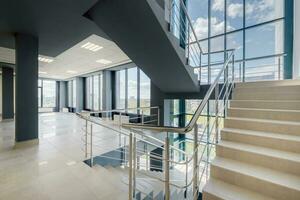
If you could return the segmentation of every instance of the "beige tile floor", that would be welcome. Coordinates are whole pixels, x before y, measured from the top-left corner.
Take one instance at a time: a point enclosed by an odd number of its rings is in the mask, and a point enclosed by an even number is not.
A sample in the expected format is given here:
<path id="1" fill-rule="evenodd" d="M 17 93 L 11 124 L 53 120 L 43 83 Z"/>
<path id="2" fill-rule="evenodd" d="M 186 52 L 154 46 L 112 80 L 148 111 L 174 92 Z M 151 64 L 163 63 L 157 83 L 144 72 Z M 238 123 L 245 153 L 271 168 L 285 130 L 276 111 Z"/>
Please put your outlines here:
<path id="1" fill-rule="evenodd" d="M 94 170 L 82 163 L 84 159 L 83 144 L 81 139 L 84 122 L 73 114 L 69 113 L 45 113 L 39 115 L 39 144 L 16 148 L 14 146 L 14 122 L 0 122 L 0 200 L 78 200 L 119 199 L 126 199 L 127 195 L 123 192 L 114 184 L 105 180 Z M 103 153 L 117 147 L 119 142 L 118 137 L 115 133 L 111 133 L 106 129 L 103 134 L 99 134 L 98 141 L 99 147 L 95 153 Z"/>

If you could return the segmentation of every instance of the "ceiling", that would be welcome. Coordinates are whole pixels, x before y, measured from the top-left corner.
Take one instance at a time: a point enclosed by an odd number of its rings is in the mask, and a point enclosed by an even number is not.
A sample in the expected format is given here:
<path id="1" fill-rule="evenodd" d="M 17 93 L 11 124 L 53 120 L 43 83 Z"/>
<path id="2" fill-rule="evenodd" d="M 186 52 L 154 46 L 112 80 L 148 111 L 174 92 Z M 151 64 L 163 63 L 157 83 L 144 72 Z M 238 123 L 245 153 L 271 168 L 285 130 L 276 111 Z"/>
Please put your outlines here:
<path id="1" fill-rule="evenodd" d="M 118 65 L 119 64 L 130 62 L 129 58 L 122 52 L 95 23 L 82 16 L 84 13 L 98 1 L 96 0 L 5 0 L 1 0 L 0 13 L 0 62 L 15 64 L 14 37 L 14 33 L 24 33 L 36 36 L 39 40 L 39 54 L 46 58 L 52 58 L 54 61 L 50 63 L 39 62 L 40 72 L 47 72 L 40 75 L 41 77 L 59 79 L 67 79 L 79 75 Z M 79 47 L 87 42 L 91 42 L 103 47 L 100 51 L 94 52 Z M 104 59 L 113 61 L 107 65 L 95 62 L 100 59 Z M 72 73 L 67 73 L 67 71 L 72 71 Z"/>
<path id="2" fill-rule="evenodd" d="M 59 79 L 67 79 L 76 76 L 108 68 L 122 64 L 126 63 L 131 62 L 129 58 L 125 55 L 115 43 L 111 41 L 101 37 L 94 35 L 90 36 L 72 47 L 58 56 L 54 58 L 54 61 L 50 63 L 47 63 L 39 61 L 40 78 L 41 77 Z M 104 47 L 99 50 L 95 52 L 82 48 L 81 47 L 88 42 Z M 111 62 L 106 64 L 95 62 L 102 59 Z"/>

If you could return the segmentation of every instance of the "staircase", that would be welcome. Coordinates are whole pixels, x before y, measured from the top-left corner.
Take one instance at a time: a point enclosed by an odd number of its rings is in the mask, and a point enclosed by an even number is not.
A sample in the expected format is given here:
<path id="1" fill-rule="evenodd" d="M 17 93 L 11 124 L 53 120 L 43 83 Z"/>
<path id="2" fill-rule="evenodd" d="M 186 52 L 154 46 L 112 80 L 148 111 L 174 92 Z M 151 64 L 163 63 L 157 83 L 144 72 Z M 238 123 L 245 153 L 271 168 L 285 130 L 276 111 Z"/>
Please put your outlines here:
<path id="1" fill-rule="evenodd" d="M 162 172 L 151 171 L 139 170 L 137 172 L 138 180 L 137 178 L 135 200 L 164 200 L 164 183 L 158 180 L 153 178 L 149 178 L 149 176 L 156 177 L 164 177 Z M 110 183 L 115 184 L 116 188 L 124 192 L 125 195 L 121 196 L 117 196 L 117 199 L 128 199 L 128 168 L 120 167 L 105 166 L 95 165 L 92 169 L 100 176 L 107 181 L 112 182 Z M 184 191 L 171 187 L 171 200 L 180 200 L 184 199 Z"/>
<path id="2" fill-rule="evenodd" d="M 84 16 L 90 19 L 104 31 L 122 50 L 131 60 L 151 78 L 151 80 L 161 91 L 169 93 L 176 92 L 199 92 L 199 85 L 197 77 L 194 73 L 194 69 L 187 62 L 186 50 L 180 46 L 180 40 L 169 31 L 168 24 L 165 18 L 164 2 L 160 0 L 132 0 L 128 1 L 120 0 L 98 0 L 95 5 L 86 12 Z M 187 38 L 188 36 L 185 29 L 183 33 Z M 199 52 L 197 52 L 197 57 L 199 57 Z"/>
<path id="3" fill-rule="evenodd" d="M 225 120 L 224 127 L 221 131 L 221 140 L 216 148 L 216 156 L 211 164 L 210 171 L 211 176 L 209 181 L 203 189 L 203 200 L 300 200 L 300 81 L 285 80 L 287 81 L 276 81 L 245 83 L 238 83 L 233 91 L 232 101 L 228 110 L 228 116 Z"/>

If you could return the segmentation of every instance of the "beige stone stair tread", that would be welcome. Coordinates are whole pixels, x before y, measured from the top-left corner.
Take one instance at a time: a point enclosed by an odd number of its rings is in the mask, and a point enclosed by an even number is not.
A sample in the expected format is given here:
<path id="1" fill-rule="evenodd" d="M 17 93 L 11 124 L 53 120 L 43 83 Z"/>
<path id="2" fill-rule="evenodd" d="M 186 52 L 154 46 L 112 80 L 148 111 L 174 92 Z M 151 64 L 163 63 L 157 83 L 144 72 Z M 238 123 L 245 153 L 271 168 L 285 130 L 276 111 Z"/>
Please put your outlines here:
<path id="1" fill-rule="evenodd" d="M 266 156 L 289 160 L 300 163 L 300 154 L 284 151 L 263 147 L 246 144 L 236 142 L 226 141 L 221 141 L 218 145 L 229 148 L 234 149 L 241 151 L 245 151 L 257 154 L 265 155 Z"/>
<path id="2" fill-rule="evenodd" d="M 299 125 L 300 127 L 300 122 L 289 121 L 275 120 L 260 119 L 252 118 L 244 118 L 232 117 L 228 117 L 225 119 L 232 120 L 248 121 L 255 122 L 271 123 L 277 124 L 290 125 Z"/>
<path id="3" fill-rule="evenodd" d="M 231 128 L 223 128 L 222 131 L 227 132 L 229 132 L 241 134 L 262 137 L 274 138 L 276 139 L 289 140 L 293 141 L 300 142 L 300 136 L 290 135 L 277 133 L 271 132 L 256 131 L 250 130 L 239 129 Z"/>
<path id="4" fill-rule="evenodd" d="M 269 111 L 274 112 L 285 112 L 296 113 L 300 113 L 300 110 L 296 110 L 280 109 L 271 109 L 255 108 L 250 108 L 236 107 L 232 107 L 228 109 L 235 110 L 242 110 L 249 111 L 247 110 L 252 111 L 267 111 L 271 112 Z M 300 100 L 299 103 L 300 105 Z"/>
<path id="5" fill-rule="evenodd" d="M 274 200 L 274 199 L 257 193 L 237 186 L 235 185 L 229 184 L 219 180 L 212 178 L 210 178 L 208 184 L 204 187 L 203 191 L 214 195 L 215 196 L 221 199 L 228 200 Z"/>
<path id="6" fill-rule="evenodd" d="M 298 176 L 285 173 L 259 166 L 233 160 L 229 159 L 222 158 L 217 156 L 212 163 L 212 165 L 221 168 L 237 173 L 246 175 L 247 176 L 254 177 L 261 180 L 275 184 L 285 187 L 287 187 L 295 190 L 300 191 L 300 177 Z"/>
<path id="7" fill-rule="evenodd" d="M 279 86 L 296 86 L 300 85 L 300 81 L 298 80 L 291 79 L 289 80 L 274 80 L 256 81 L 252 81 L 240 83 L 236 83 L 236 87 L 239 88 L 243 88 L 262 87 L 266 87 L 272 85 L 276 87 Z"/>
<path id="8" fill-rule="evenodd" d="M 248 102 L 246 101 L 251 102 L 266 102 L 270 103 L 274 102 L 276 103 L 280 102 L 287 103 L 291 102 L 300 103 L 300 100 L 275 100 L 271 99 L 273 100 L 269 99 L 271 100 L 267 99 L 269 100 L 263 99 L 256 99 L 258 100 L 254 99 L 248 99 L 250 100 L 244 99 L 233 99 L 229 101 L 245 102 Z"/>

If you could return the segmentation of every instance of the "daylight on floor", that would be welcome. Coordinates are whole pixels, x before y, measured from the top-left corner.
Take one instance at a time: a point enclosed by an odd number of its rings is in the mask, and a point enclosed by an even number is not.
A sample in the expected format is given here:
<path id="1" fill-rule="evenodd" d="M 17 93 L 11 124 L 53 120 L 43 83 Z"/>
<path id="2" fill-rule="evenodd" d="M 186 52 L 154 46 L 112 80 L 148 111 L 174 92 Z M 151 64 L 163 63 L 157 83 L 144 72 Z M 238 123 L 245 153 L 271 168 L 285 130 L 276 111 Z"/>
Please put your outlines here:
<path id="1" fill-rule="evenodd" d="M 83 0 L 1 0 L 0 7 L 0 200 L 300 200 L 300 0 Z"/>

